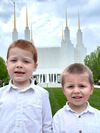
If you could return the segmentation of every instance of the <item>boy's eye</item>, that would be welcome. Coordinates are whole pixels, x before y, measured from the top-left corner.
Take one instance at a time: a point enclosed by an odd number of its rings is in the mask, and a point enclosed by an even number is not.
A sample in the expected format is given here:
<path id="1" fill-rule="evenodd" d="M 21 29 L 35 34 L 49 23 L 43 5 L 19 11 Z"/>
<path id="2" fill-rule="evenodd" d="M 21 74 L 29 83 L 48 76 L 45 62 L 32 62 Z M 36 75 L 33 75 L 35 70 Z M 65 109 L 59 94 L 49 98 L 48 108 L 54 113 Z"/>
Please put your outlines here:
<path id="1" fill-rule="evenodd" d="M 22 61 L 25 63 L 31 63 L 27 60 Z"/>
<path id="2" fill-rule="evenodd" d="M 72 85 L 68 85 L 70 86 L 67 86 L 67 88 L 71 89 L 75 86 Z"/>
<path id="3" fill-rule="evenodd" d="M 87 86 L 83 85 L 79 85 L 80 88 L 85 88 Z"/>
<path id="4" fill-rule="evenodd" d="M 9 60 L 12 62 L 16 62 L 18 60 L 14 59 Z"/>

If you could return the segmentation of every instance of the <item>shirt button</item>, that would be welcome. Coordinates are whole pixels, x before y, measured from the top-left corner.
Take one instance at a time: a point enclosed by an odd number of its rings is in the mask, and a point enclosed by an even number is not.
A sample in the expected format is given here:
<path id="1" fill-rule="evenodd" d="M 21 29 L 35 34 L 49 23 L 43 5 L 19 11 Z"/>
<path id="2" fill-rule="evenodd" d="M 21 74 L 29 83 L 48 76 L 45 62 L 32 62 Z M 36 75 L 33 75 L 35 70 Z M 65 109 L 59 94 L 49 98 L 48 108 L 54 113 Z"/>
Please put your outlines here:
<path id="1" fill-rule="evenodd" d="M 82 133 L 82 130 L 79 130 L 79 133 Z"/>
<path id="2" fill-rule="evenodd" d="M 78 117 L 79 118 L 81 118 L 80 114 Z"/>

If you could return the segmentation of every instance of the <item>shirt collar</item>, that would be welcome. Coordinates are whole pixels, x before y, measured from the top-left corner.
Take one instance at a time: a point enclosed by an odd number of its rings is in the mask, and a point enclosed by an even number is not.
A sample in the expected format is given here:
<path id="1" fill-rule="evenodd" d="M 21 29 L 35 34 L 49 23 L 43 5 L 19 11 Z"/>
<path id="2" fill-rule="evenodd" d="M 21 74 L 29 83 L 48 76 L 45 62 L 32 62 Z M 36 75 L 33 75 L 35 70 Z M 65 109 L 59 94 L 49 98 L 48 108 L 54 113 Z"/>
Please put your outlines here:
<path id="1" fill-rule="evenodd" d="M 90 106 L 89 102 L 87 102 L 87 108 L 82 112 L 81 113 L 81 114 L 89 112 L 90 113 L 95 113 L 93 108 L 94 107 Z M 72 110 L 68 104 L 68 101 L 65 106 L 65 109 L 68 111 L 72 111 L 70 112 L 77 113 L 73 110 Z"/>
<path id="2" fill-rule="evenodd" d="M 32 79 L 31 80 L 31 84 L 27 87 L 24 89 L 20 89 L 16 86 L 13 84 L 12 85 L 12 80 L 9 81 L 9 85 L 8 86 L 7 91 L 16 90 L 18 90 L 20 92 L 24 92 L 30 89 L 32 89 L 34 92 L 35 88 L 36 88 L 34 83 Z"/>

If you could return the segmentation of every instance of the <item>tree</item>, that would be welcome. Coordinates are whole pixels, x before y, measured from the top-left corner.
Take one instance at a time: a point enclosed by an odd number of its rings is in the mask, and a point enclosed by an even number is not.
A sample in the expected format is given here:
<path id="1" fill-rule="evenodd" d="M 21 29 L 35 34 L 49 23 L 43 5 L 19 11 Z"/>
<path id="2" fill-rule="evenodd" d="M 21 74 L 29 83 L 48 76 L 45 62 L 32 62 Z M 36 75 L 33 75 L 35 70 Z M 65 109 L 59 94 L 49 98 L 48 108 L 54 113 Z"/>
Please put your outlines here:
<path id="1" fill-rule="evenodd" d="M 90 55 L 87 55 L 85 59 L 84 60 L 85 65 L 86 65 L 92 70 L 95 83 L 99 80 L 100 80 L 100 47 L 97 47 L 96 51 L 90 53 Z"/>
<path id="2" fill-rule="evenodd" d="M 7 69 L 6 64 L 3 58 L 1 56 L 0 59 L 0 86 L 4 85 L 2 84 L 7 84 L 9 80 L 9 77 Z"/>

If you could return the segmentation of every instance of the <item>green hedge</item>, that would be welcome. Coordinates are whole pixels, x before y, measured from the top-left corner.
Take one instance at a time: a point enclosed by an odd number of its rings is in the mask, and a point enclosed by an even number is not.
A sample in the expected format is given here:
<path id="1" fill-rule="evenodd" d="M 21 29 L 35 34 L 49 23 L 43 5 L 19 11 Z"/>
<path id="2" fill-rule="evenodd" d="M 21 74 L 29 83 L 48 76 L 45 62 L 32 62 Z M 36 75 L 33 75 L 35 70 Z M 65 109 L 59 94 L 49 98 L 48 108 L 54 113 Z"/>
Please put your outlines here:
<path id="1" fill-rule="evenodd" d="M 63 96 L 63 92 L 61 88 L 44 88 L 47 89 L 47 90 L 49 93 L 51 105 L 52 111 L 53 116 L 56 112 L 58 110 L 64 106 L 66 102 L 66 99 L 64 95 Z M 93 95 L 90 97 L 89 101 L 92 106 L 100 110 L 100 89 L 98 88 L 97 90 L 95 87 Z"/>

